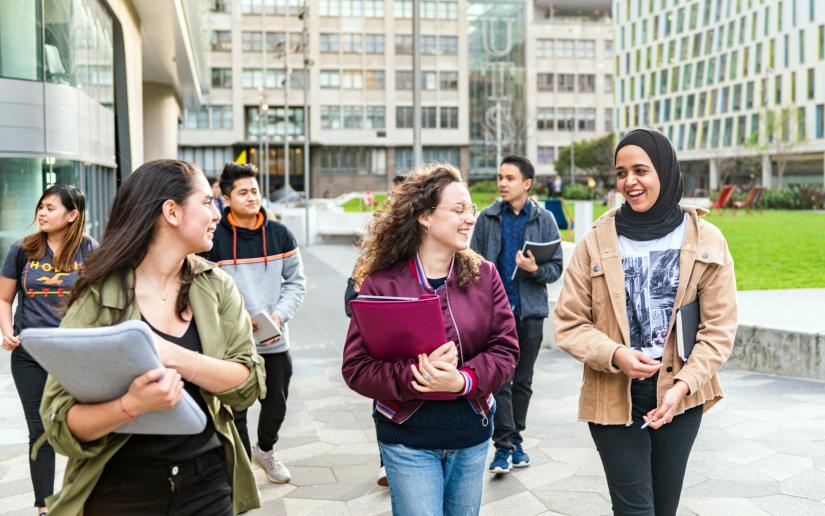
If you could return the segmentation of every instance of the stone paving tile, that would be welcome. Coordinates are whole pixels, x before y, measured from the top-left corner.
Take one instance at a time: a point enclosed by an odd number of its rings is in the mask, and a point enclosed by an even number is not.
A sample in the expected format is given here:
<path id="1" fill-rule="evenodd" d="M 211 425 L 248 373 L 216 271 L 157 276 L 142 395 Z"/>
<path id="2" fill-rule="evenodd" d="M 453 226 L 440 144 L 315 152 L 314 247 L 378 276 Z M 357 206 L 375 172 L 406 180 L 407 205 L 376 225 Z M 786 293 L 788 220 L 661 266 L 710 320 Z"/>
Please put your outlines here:
<path id="1" fill-rule="evenodd" d="M 489 474 L 485 474 L 482 503 L 485 504 L 493 502 L 524 492 L 528 489 L 525 485 L 518 480 L 515 475 L 511 474 L 500 475 L 494 476 Z M 531 467 L 526 470 L 532 469 L 532 465 Z"/>
<path id="2" fill-rule="evenodd" d="M 781 481 L 808 470 L 812 470 L 814 465 L 812 458 L 802 457 L 781 453 L 777 453 L 767 458 L 751 464 L 752 468 L 776 480 Z"/>
<path id="3" fill-rule="evenodd" d="M 806 470 L 792 477 L 783 480 L 780 485 L 782 494 L 815 500 L 823 500 L 825 497 L 825 472 L 815 469 L 811 470 Z"/>
<path id="4" fill-rule="evenodd" d="M 281 500 L 283 501 L 285 512 L 288 516 L 313 516 L 324 515 L 347 516 L 353 514 L 349 509 L 346 502 L 317 499 L 285 498 Z M 264 511 L 263 514 L 268 514 Z"/>
<path id="5" fill-rule="evenodd" d="M 599 494 L 592 493 L 570 492 L 539 489 L 533 491 L 534 496 L 540 500 L 549 510 L 572 516 L 595 516 L 608 515 L 612 514 L 610 503 L 608 499 Z"/>
<path id="6" fill-rule="evenodd" d="M 323 500 L 349 501 L 364 495 L 369 492 L 374 488 L 378 488 L 374 482 L 370 483 L 346 484 L 337 483 L 333 484 L 301 486 L 288 494 L 285 498 L 295 498 Z"/>
<path id="7" fill-rule="evenodd" d="M 521 483 L 525 488 L 532 489 L 541 486 L 573 476 L 579 473 L 580 466 L 574 464 L 563 462 L 553 461 L 546 463 L 537 465 L 533 465 L 520 471 L 516 471 L 510 474 Z"/>
<path id="8" fill-rule="evenodd" d="M 362 496 L 347 502 L 347 506 L 352 514 L 360 516 L 376 516 L 391 515 L 391 510 L 389 490 L 385 488 L 378 488 Z"/>
<path id="9" fill-rule="evenodd" d="M 517 514 L 520 516 L 532 516 L 544 513 L 548 510 L 541 501 L 528 491 L 486 504 L 480 512 L 480 516 L 499 516 L 502 514 Z"/>
<path id="10" fill-rule="evenodd" d="M 780 493 L 780 486 L 778 481 L 745 481 L 741 480 L 735 481 L 719 479 L 712 479 L 688 488 L 683 491 L 684 496 L 711 497 L 717 496 L 722 497 L 752 498 L 754 497 Z"/>
<path id="11" fill-rule="evenodd" d="M 298 487 L 325 484 L 335 484 L 337 479 L 333 472 L 332 468 L 326 467 L 294 466 L 288 466 L 292 476 L 292 479 L 289 483 Z"/>
<path id="12" fill-rule="evenodd" d="M 825 516 L 825 504 L 791 496 L 785 495 L 774 495 L 755 498 L 752 499 L 753 503 L 766 512 L 772 515 L 779 516 L 797 516 L 801 515 L 810 516 Z"/>
<path id="13" fill-rule="evenodd" d="M 719 498 L 689 497 L 686 496 L 681 498 L 681 507 L 691 510 L 698 516 L 713 516 L 717 515 L 734 516 L 769 516 L 769 513 L 762 510 L 749 500 L 738 498 L 733 498 L 717 497 Z"/>

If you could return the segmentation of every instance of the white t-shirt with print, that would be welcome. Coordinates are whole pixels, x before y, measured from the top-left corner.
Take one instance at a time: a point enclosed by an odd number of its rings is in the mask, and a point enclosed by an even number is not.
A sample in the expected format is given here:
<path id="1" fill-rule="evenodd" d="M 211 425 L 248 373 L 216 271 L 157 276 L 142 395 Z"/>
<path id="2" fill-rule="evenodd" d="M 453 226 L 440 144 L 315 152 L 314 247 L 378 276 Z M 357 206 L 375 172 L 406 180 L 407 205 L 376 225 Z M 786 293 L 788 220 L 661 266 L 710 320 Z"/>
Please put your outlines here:
<path id="1" fill-rule="evenodd" d="M 661 238 L 647 241 L 636 241 L 621 235 L 618 237 L 622 264 L 624 272 L 627 313 L 632 346 L 651 358 L 658 359 L 662 356 L 672 313 L 680 273 L 679 264 L 681 246 L 684 238 L 687 222 L 687 218 L 670 233 Z"/>

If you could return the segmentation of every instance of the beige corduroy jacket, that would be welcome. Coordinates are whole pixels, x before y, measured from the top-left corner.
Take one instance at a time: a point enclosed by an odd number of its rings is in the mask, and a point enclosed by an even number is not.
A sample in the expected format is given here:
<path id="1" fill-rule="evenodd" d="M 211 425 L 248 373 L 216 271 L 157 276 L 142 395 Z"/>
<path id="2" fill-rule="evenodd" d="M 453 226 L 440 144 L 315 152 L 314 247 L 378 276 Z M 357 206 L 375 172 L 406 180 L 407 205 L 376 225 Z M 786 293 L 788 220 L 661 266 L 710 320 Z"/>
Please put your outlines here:
<path id="1" fill-rule="evenodd" d="M 557 345 L 584 363 L 579 408 L 579 420 L 608 425 L 632 425 L 631 411 L 630 378 L 612 364 L 613 353 L 621 346 L 630 345 L 623 270 L 615 224 L 615 208 L 594 222 L 593 228 L 577 246 L 564 276 L 563 288 L 552 315 Z M 699 218 L 708 213 L 704 208 L 684 207 L 688 222 L 680 254 L 680 275 L 674 306 L 679 307 L 700 299 L 700 323 L 696 346 L 685 363 L 678 356 L 674 329 L 675 313 L 671 320 L 657 385 L 659 405 L 665 392 L 678 380 L 686 381 L 690 391 L 676 411 L 677 415 L 692 407 L 703 405 L 705 412 L 724 396 L 717 372 L 731 354 L 737 327 L 737 307 L 734 265 L 725 240 L 718 228 Z"/>

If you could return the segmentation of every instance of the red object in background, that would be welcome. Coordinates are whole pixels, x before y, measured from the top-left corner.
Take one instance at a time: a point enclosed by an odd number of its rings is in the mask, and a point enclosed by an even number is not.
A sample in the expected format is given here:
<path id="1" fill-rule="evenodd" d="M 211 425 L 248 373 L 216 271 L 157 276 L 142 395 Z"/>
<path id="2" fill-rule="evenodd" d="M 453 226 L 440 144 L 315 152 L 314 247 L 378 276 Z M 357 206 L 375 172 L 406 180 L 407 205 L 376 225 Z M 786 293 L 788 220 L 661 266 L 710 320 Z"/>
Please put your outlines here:
<path id="1" fill-rule="evenodd" d="M 364 200 L 366 205 L 371 207 L 374 203 L 374 197 L 373 192 L 364 192 Z"/>

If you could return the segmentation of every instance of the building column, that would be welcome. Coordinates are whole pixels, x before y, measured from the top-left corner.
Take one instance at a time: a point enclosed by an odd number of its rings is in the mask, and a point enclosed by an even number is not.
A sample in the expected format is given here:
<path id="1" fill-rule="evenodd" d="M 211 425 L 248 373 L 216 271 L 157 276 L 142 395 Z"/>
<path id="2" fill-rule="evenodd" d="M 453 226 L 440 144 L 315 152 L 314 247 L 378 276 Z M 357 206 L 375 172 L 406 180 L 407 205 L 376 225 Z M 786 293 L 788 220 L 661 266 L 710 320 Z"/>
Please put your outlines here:
<path id="1" fill-rule="evenodd" d="M 823 186 L 825 189 L 825 151 L 823 154 Z"/>
<path id="2" fill-rule="evenodd" d="M 709 160 L 709 192 L 717 191 L 719 188 L 719 160 L 713 158 Z"/>
<path id="3" fill-rule="evenodd" d="M 144 160 L 148 161 L 158 159 L 176 159 L 178 154 L 178 128 L 179 108 L 174 88 L 168 85 L 153 83 L 143 83 L 143 107 L 144 114 L 143 118 Z"/>
<path id="4" fill-rule="evenodd" d="M 769 155 L 764 155 L 762 159 L 762 186 L 766 188 L 771 188 L 772 178 L 772 165 L 771 160 Z"/>

